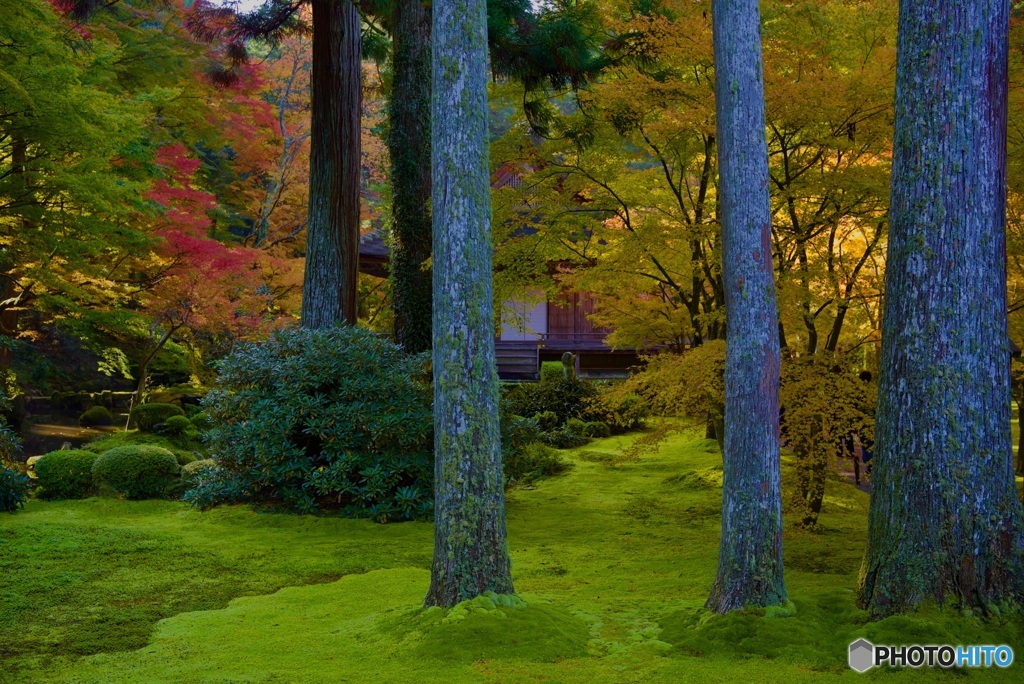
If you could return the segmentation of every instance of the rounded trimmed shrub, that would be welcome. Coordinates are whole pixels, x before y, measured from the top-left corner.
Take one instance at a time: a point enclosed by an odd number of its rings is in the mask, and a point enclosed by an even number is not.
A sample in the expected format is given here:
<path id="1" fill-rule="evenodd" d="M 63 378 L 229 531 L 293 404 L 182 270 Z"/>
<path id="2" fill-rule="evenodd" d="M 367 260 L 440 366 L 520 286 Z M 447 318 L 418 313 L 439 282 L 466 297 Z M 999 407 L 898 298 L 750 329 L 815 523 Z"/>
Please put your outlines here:
<path id="1" fill-rule="evenodd" d="M 576 435 L 585 436 L 586 422 L 577 418 L 567 420 L 564 426 L 566 431 Z"/>
<path id="2" fill-rule="evenodd" d="M 173 415 L 162 422 L 161 427 L 157 428 L 160 433 L 172 436 L 178 436 L 183 435 L 192 428 L 192 423 L 188 418 L 183 415 Z"/>
<path id="3" fill-rule="evenodd" d="M 108 426 L 113 425 L 114 418 L 111 412 L 103 406 L 96 405 L 88 409 L 79 416 L 78 422 L 81 427 Z"/>
<path id="4" fill-rule="evenodd" d="M 36 461 L 34 468 L 41 488 L 39 495 L 44 498 L 59 499 L 85 498 L 92 495 L 94 487 L 92 468 L 99 455 L 90 451 L 70 449 L 54 451 L 46 454 Z"/>
<path id="5" fill-rule="evenodd" d="M 184 497 L 201 509 L 226 502 L 242 502 L 303 513 L 333 509 L 352 517 L 366 517 L 380 521 L 408 520 L 430 515 L 433 503 L 433 442 L 432 395 L 426 355 L 409 355 L 393 343 L 361 327 L 343 326 L 322 330 L 292 329 L 280 331 L 265 343 L 241 345 L 221 363 L 217 386 L 204 398 L 204 406 L 214 426 L 205 436 L 218 466 Z"/>
<path id="6" fill-rule="evenodd" d="M 587 437 L 592 438 L 605 438 L 610 436 L 611 431 L 608 425 L 602 422 L 596 421 L 584 423 L 582 434 Z"/>
<path id="7" fill-rule="evenodd" d="M 95 481 L 109 487 L 120 496 L 131 499 L 163 498 L 167 493 L 168 489 L 179 482 L 179 465 L 173 453 L 160 447 L 140 445 L 131 445 L 112 449 L 99 456 L 93 465 L 92 471 Z"/>
<path id="8" fill-rule="evenodd" d="M 179 407 L 172 404 L 158 403 L 149 403 L 147 404 L 140 404 L 132 409 L 130 415 L 132 421 L 139 430 L 143 432 L 153 432 L 156 425 L 164 423 L 168 419 L 175 416 L 184 416 L 183 410 Z"/>

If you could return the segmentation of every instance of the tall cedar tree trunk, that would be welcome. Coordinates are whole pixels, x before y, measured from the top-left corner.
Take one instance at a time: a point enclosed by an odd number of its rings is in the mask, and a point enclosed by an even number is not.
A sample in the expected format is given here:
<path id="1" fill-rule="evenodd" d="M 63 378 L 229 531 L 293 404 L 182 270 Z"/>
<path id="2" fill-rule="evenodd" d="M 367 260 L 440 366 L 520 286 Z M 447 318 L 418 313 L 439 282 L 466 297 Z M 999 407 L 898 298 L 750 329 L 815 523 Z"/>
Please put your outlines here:
<path id="1" fill-rule="evenodd" d="M 393 243 L 390 260 L 395 339 L 407 352 L 416 353 L 430 349 L 432 308 L 431 272 L 423 267 L 431 255 L 431 169 L 430 120 L 431 86 L 431 8 L 419 0 L 395 0 L 392 33 L 393 53 L 393 97 L 389 98 L 389 131 L 387 140 L 391 162 L 393 217 Z"/>
<path id="2" fill-rule="evenodd" d="M 506 537 L 503 479 L 498 416 L 498 383 L 496 370 L 492 292 L 487 85 L 487 33 L 485 0 L 434 0 L 433 11 L 432 167 L 433 171 L 433 351 L 435 449 L 435 543 L 431 582 L 425 604 L 448 607 L 486 592 L 513 593 Z"/>
<path id="3" fill-rule="evenodd" d="M 861 604 L 877 617 L 910 610 L 927 600 L 955 600 L 984 609 L 1001 599 L 1024 599 L 1024 541 L 1021 536 L 1021 509 L 1014 486 L 1010 422 L 1010 352 L 1007 334 L 1005 248 L 1006 133 L 1009 0 L 903 0 L 899 15 L 894 151 L 879 394 L 868 545 L 861 575 Z"/>
<path id="4" fill-rule="evenodd" d="M 312 4 L 313 24 L 311 89 L 312 101 L 309 197 L 306 259 L 300 324 L 309 328 L 326 328 L 341 322 L 355 323 L 357 319 L 356 296 L 357 289 L 360 206 L 360 131 L 361 97 L 360 20 L 356 5 L 349 0 L 314 0 Z"/>
<path id="5" fill-rule="evenodd" d="M 1024 475 L 1024 435 L 1021 435 L 1018 440 L 1016 463 L 1015 471 L 1017 475 Z M 1024 396 L 1019 396 L 1017 400 L 1018 422 L 1018 426 L 1024 426 Z M 1024 390 L 1020 394 L 1024 395 Z"/>
<path id="6" fill-rule="evenodd" d="M 726 347 L 723 499 L 722 526 L 718 571 L 706 607 L 720 614 L 747 606 L 777 605 L 787 602 L 783 573 L 780 477 L 779 404 L 780 353 L 770 234 L 770 217 L 758 0 L 714 0 L 712 4 L 716 94 L 717 132 L 723 230 L 723 271 L 728 339 Z"/>

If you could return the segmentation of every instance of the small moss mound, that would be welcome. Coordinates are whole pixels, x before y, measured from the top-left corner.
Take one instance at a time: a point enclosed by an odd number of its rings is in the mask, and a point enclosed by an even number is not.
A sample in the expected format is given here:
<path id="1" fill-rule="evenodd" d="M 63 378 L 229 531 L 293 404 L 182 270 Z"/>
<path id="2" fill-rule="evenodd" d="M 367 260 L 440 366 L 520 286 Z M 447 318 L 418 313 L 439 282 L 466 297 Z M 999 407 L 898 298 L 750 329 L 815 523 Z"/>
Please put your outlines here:
<path id="1" fill-rule="evenodd" d="M 179 465 L 173 453 L 160 447 L 144 446 L 125 446 L 109 450 L 97 458 L 91 471 L 96 481 L 111 488 L 115 493 L 128 499 L 161 498 L 167 494 L 168 489 L 179 482 Z"/>
<path id="2" fill-rule="evenodd" d="M 187 490 L 194 486 L 205 470 L 216 467 L 216 461 L 212 459 L 200 459 L 182 465 L 181 472 L 181 478 L 183 489 Z"/>
<path id="3" fill-rule="evenodd" d="M 47 453 L 35 462 L 34 469 L 41 488 L 38 494 L 41 498 L 54 499 L 65 499 L 84 498 L 93 494 L 93 479 L 92 468 L 99 455 L 90 451 L 82 450 L 61 450 Z"/>
<path id="4" fill-rule="evenodd" d="M 205 411 L 201 411 L 191 416 L 191 421 L 192 427 L 201 432 L 209 430 L 214 427 L 213 421 Z"/>
<path id="5" fill-rule="evenodd" d="M 173 455 L 178 465 L 183 466 L 196 462 L 199 458 L 193 453 L 181 450 L 169 450 Z"/>
<path id="6" fill-rule="evenodd" d="M 577 458 L 582 461 L 589 462 L 610 464 L 616 460 L 616 456 L 614 454 L 590 450 L 581 450 L 576 453 Z"/>
<path id="7" fill-rule="evenodd" d="M 562 608 L 534 599 L 525 600 L 513 595 L 502 595 L 488 592 L 481 596 L 461 603 L 448 610 L 428 608 L 394 621 L 382 623 L 382 629 L 415 645 L 414 657 L 468 663 L 482 659 L 495 660 L 521 659 L 536 662 L 554 662 L 562 659 L 585 656 L 591 635 L 587 623 Z"/>
<path id="8" fill-rule="evenodd" d="M 182 436 L 192 428 L 192 423 L 188 418 L 183 415 L 175 415 L 166 419 L 162 424 L 159 432 L 172 436 Z"/>
<path id="9" fill-rule="evenodd" d="M 81 414 L 79 418 L 79 425 L 83 427 L 108 426 L 113 425 L 114 418 L 111 412 L 105 406 L 93 406 Z"/>
<path id="10" fill-rule="evenodd" d="M 659 639 L 672 644 L 683 653 L 704 657 L 722 657 L 733 659 L 767 658 L 808 664 L 812 670 L 840 673 L 847 669 L 846 656 L 848 644 L 856 639 L 857 624 L 867 616 L 856 607 L 852 590 L 840 590 L 823 594 L 810 601 L 802 600 L 768 608 L 750 608 L 719 616 L 702 608 L 684 609 L 663 618 L 658 623 L 663 628 Z M 891 643 L 912 643 L 904 638 Z"/>
<path id="11" fill-rule="evenodd" d="M 174 416 L 184 416 L 183 410 L 177 406 L 172 404 L 158 403 L 139 404 L 131 410 L 130 415 L 132 421 L 139 430 L 143 432 L 153 432 L 156 425 L 164 423 L 168 419 Z"/>
<path id="12" fill-rule="evenodd" d="M 723 472 L 722 467 L 697 470 L 691 470 L 669 477 L 665 479 L 665 484 L 677 489 L 693 491 L 708 489 L 721 488 L 723 480 Z"/>

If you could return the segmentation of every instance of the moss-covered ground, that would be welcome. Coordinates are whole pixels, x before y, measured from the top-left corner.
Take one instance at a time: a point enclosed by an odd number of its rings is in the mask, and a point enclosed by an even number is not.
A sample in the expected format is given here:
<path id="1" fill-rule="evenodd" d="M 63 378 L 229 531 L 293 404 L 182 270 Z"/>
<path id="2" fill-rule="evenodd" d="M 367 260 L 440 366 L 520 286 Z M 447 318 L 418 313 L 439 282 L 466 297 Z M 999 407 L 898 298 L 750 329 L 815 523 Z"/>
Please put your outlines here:
<path id="1" fill-rule="evenodd" d="M 22 513 L 0 516 L 0 682 L 496 682 L 795 682 L 846 679 L 1024 681 L 1020 663 L 1005 671 L 875 671 L 859 676 L 846 668 L 846 645 L 860 635 L 879 643 L 1009 643 L 1024 659 L 1024 625 L 1014 616 L 985 621 L 935 609 L 871 624 L 854 605 L 854 587 L 865 534 L 868 495 L 838 480 L 830 483 L 819 532 L 801 531 L 788 519 L 785 542 L 787 584 L 796 612 L 788 617 L 752 611 L 712 617 L 701 609 L 715 572 L 719 531 L 720 459 L 715 444 L 691 432 L 672 435 L 658 452 L 626 463 L 616 457 L 631 437 L 601 440 L 566 455 L 575 465 L 569 473 L 509 493 L 508 518 L 515 584 L 524 603 L 501 597 L 482 598 L 449 612 L 419 609 L 428 585 L 432 530 L 427 522 L 381 526 L 365 521 L 258 514 L 241 507 L 199 513 L 177 502 L 126 502 L 100 498 L 76 502 L 31 502 Z"/>

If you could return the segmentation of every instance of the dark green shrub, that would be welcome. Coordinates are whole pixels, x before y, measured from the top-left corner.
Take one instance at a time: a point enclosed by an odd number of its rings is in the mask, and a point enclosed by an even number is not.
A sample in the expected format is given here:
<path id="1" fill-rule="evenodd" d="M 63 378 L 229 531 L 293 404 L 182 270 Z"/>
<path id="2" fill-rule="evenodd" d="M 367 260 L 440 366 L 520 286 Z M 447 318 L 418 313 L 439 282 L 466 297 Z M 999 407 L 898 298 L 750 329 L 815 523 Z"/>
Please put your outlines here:
<path id="1" fill-rule="evenodd" d="M 31 487 L 30 478 L 22 473 L 8 468 L 0 464 L 0 512 L 8 512 L 13 513 L 23 506 Z"/>
<path id="2" fill-rule="evenodd" d="M 95 481 L 109 487 L 118 494 L 128 499 L 164 498 L 169 488 L 179 482 L 179 466 L 172 452 L 162 448 L 151 446 L 125 446 L 112 449 L 99 456 L 93 465 L 93 474 Z"/>
<path id="3" fill-rule="evenodd" d="M 154 429 L 160 434 L 165 434 L 174 437 L 183 435 L 190 431 L 192 427 L 191 421 L 183 415 L 174 415 L 165 420 Z"/>
<path id="4" fill-rule="evenodd" d="M 180 474 L 183 488 L 185 491 L 194 487 L 205 474 L 212 469 L 217 467 L 216 461 L 212 459 L 202 459 L 193 461 L 182 466 Z"/>
<path id="5" fill-rule="evenodd" d="M 23 506 L 31 487 L 30 479 L 24 474 L 6 466 L 6 462 L 12 460 L 21 447 L 20 439 L 7 423 L 7 419 L 3 412 L 11 409 L 11 404 L 5 395 L 0 394 L 0 512 L 14 512 Z"/>
<path id="6" fill-rule="evenodd" d="M 78 422 L 81 427 L 106 426 L 113 425 L 114 417 L 108 409 L 102 406 L 93 406 L 81 414 Z"/>
<path id="7" fill-rule="evenodd" d="M 596 385 L 590 381 L 550 374 L 537 383 L 521 383 L 506 391 L 504 396 L 505 410 L 513 415 L 532 416 L 550 411 L 557 415 L 557 424 L 560 425 L 571 418 L 587 418 L 589 405 L 598 392 Z"/>
<path id="8" fill-rule="evenodd" d="M 559 425 L 560 421 L 558 415 L 552 411 L 544 411 L 533 416 L 537 421 L 542 431 L 547 431 L 555 429 Z"/>
<path id="9" fill-rule="evenodd" d="M 208 415 L 205 411 L 193 415 L 190 420 L 193 427 L 200 432 L 204 432 L 212 428 L 213 424 Z"/>
<path id="10" fill-rule="evenodd" d="M 564 460 L 557 451 L 543 444 L 533 443 L 526 446 L 504 461 L 504 474 L 508 485 L 521 484 L 531 482 L 540 477 L 558 475 L 568 470 L 572 465 Z"/>
<path id="11" fill-rule="evenodd" d="M 576 432 L 564 426 L 555 430 L 544 433 L 542 439 L 543 443 L 555 448 L 562 449 L 573 448 L 587 444 L 590 440 L 580 432 Z"/>
<path id="12" fill-rule="evenodd" d="M 609 437 L 611 433 L 611 430 L 607 424 L 597 421 L 584 423 L 582 434 L 586 437 L 592 438 L 602 438 Z"/>
<path id="13" fill-rule="evenodd" d="M 146 404 L 140 404 L 132 409 L 130 415 L 132 421 L 139 430 L 143 432 L 153 432 L 156 425 L 163 423 L 168 419 L 174 416 L 184 416 L 182 409 L 172 404 L 156 403 L 150 403 Z"/>
<path id="14" fill-rule="evenodd" d="M 502 451 L 509 453 L 515 453 L 520 451 L 529 444 L 539 442 L 542 437 L 542 431 L 536 418 L 525 418 L 521 416 L 502 414 L 500 422 Z"/>
<path id="15" fill-rule="evenodd" d="M 218 384 L 204 399 L 204 406 L 215 427 L 205 434 L 218 467 L 185 494 L 186 500 L 202 508 L 226 502 L 246 502 L 305 514 L 333 508 L 345 515 L 383 521 L 406 520 L 430 515 L 433 502 L 433 443 L 432 394 L 424 355 L 408 356 L 397 346 L 367 330 L 354 327 L 339 327 L 325 330 L 291 329 L 278 332 L 266 343 L 241 345 L 221 363 Z"/>
<path id="16" fill-rule="evenodd" d="M 39 495 L 44 498 L 59 499 L 85 498 L 93 494 L 93 480 L 92 467 L 99 456 L 91 451 L 70 449 L 54 451 L 44 455 L 35 463 L 34 468 L 41 489 Z"/>
<path id="17" fill-rule="evenodd" d="M 12 405 L 5 395 L 0 394 L 0 464 L 5 462 L 14 460 L 15 455 L 21 450 L 21 441 L 17 434 L 8 424 L 6 414 L 7 411 L 11 410 Z"/>

